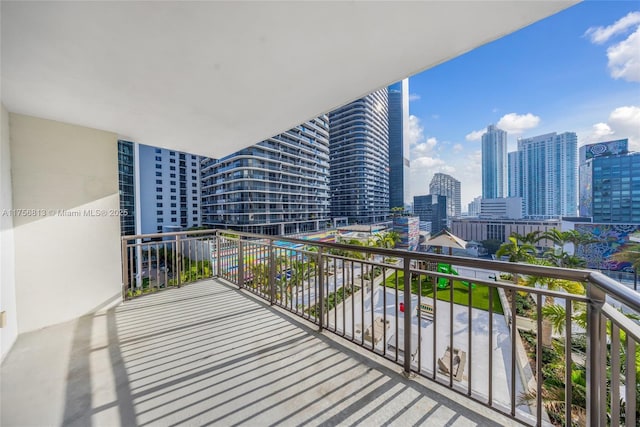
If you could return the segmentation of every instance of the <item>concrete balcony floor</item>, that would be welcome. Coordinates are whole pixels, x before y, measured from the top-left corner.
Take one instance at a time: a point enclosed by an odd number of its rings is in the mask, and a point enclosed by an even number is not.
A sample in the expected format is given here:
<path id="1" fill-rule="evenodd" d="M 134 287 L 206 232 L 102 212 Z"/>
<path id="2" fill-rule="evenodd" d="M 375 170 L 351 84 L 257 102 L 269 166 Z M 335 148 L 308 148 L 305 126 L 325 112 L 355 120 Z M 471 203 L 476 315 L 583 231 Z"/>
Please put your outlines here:
<path id="1" fill-rule="evenodd" d="M 143 297 L 74 321 L 21 335 L 2 365 L 1 425 L 129 426 L 218 425 L 426 425 L 430 426 L 509 425 L 515 422 L 445 388 L 419 377 L 408 379 L 401 374 L 401 367 L 326 332 L 319 334 L 314 325 L 275 308 L 223 281 L 209 280 Z"/>

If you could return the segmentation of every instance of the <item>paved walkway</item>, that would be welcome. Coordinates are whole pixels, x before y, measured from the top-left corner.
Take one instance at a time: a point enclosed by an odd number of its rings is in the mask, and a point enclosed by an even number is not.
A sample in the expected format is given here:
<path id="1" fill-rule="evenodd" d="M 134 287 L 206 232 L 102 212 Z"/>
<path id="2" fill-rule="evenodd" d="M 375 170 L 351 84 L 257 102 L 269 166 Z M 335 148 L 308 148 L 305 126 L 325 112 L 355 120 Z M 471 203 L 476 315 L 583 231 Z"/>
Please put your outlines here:
<path id="1" fill-rule="evenodd" d="M 223 282 L 210 280 L 140 298 L 104 312 L 86 316 L 74 321 L 22 335 L 2 365 L 1 378 L 1 425 L 129 426 L 218 425 L 374 425 L 485 426 L 513 424 L 511 420 L 422 378 L 406 379 L 400 373 L 399 367 L 326 333 L 321 335 L 308 323 L 272 307 Z"/>

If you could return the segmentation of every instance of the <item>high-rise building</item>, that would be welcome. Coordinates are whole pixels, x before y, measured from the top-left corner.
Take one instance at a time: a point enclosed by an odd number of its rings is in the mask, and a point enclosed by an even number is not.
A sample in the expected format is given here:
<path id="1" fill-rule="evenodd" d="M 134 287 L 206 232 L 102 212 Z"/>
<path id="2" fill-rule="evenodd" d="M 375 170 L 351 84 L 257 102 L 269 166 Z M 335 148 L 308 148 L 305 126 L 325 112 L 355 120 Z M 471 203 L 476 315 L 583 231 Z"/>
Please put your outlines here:
<path id="1" fill-rule="evenodd" d="M 331 218 L 348 218 L 350 223 L 368 224 L 387 220 L 389 212 L 389 141 L 388 118 L 388 88 L 383 88 L 329 113 L 330 127 L 330 178 Z"/>
<path id="2" fill-rule="evenodd" d="M 481 202 L 482 198 L 479 196 L 473 199 L 468 205 L 468 210 L 467 215 L 471 217 L 476 217 L 480 215 L 481 209 Z"/>
<path id="3" fill-rule="evenodd" d="M 461 214 L 461 183 L 451 176 L 443 173 L 435 173 L 429 185 L 430 194 L 446 196 L 447 206 L 447 217 L 450 219 L 454 217 L 459 217 Z"/>
<path id="4" fill-rule="evenodd" d="M 121 235 L 136 235 L 135 228 L 135 164 L 134 143 L 129 141 L 122 140 L 118 140 L 118 166 L 119 188 L 120 210 L 120 217 Z"/>
<path id="5" fill-rule="evenodd" d="M 403 207 L 410 202 L 406 199 L 409 194 L 409 182 L 410 162 L 408 157 L 410 148 L 408 135 L 409 117 L 409 95 L 408 78 L 388 87 L 389 108 L 388 112 L 389 134 L 389 163 L 390 167 L 389 178 L 389 208 Z"/>
<path id="6" fill-rule="evenodd" d="M 431 224 L 430 228 L 431 234 L 435 234 L 441 231 L 447 227 L 447 197 L 442 195 L 428 194 L 430 195 L 414 196 L 414 214 L 418 216 L 421 222 L 428 222 Z"/>
<path id="7" fill-rule="evenodd" d="M 563 216 L 576 216 L 578 195 L 577 182 L 578 155 L 576 134 L 572 132 L 567 132 L 560 134 L 554 133 L 556 132 L 528 138 L 518 139 L 518 149 L 522 158 L 522 187 L 523 209 L 525 216 L 529 218 L 553 218 Z"/>
<path id="8" fill-rule="evenodd" d="M 508 197 L 522 197 L 523 193 L 522 182 L 522 153 L 518 151 L 508 153 Z"/>
<path id="9" fill-rule="evenodd" d="M 328 115 L 323 115 L 250 147 L 218 160 L 206 159 L 202 161 L 202 184 L 203 224 L 208 226 L 262 234 L 282 235 L 316 231 L 325 227 L 329 217 L 329 132 Z"/>
<path id="10" fill-rule="evenodd" d="M 140 204 L 141 208 L 140 217 L 141 233 L 152 233 L 174 231 L 200 226 L 200 193 L 200 156 L 139 144 Z"/>
<path id="11" fill-rule="evenodd" d="M 580 147 L 580 216 L 591 217 L 594 223 L 640 223 L 640 153 L 628 153 L 628 140 L 624 139 L 587 145 Z"/>
<path id="12" fill-rule="evenodd" d="M 507 133 L 493 125 L 489 125 L 486 132 L 482 136 L 482 198 L 490 199 L 506 197 L 507 191 Z"/>

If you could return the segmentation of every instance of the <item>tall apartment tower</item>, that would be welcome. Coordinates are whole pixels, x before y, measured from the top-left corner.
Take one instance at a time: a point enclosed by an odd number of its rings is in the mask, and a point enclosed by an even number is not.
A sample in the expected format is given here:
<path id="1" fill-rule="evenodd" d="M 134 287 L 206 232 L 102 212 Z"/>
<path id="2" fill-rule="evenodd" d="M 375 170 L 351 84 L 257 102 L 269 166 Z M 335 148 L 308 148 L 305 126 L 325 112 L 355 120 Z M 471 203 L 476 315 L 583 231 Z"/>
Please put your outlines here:
<path id="1" fill-rule="evenodd" d="M 460 217 L 461 213 L 461 183 L 451 176 L 443 173 L 435 173 L 429 185 L 430 194 L 446 196 L 447 206 L 447 217 L 450 219 L 454 217 Z"/>
<path id="2" fill-rule="evenodd" d="M 518 150 L 522 159 L 522 187 L 523 209 L 525 216 L 532 218 L 556 218 L 562 216 L 576 216 L 578 195 L 577 178 L 578 162 L 577 135 L 571 131 L 560 134 L 554 133 L 547 134 L 518 140 Z"/>
<path id="3" fill-rule="evenodd" d="M 136 235 L 135 228 L 135 146 L 133 142 L 122 140 L 118 140 L 118 171 L 119 183 L 120 217 L 121 235 Z"/>
<path id="4" fill-rule="evenodd" d="M 486 132 L 482 136 L 482 199 L 489 199 L 506 197 L 508 188 L 507 183 L 507 133 L 493 125 L 489 125 Z"/>
<path id="5" fill-rule="evenodd" d="M 183 230 L 201 225 L 200 218 L 200 167 L 201 157 L 195 155 L 139 144 L 140 168 L 139 172 L 140 180 L 140 206 L 145 208 L 140 211 L 141 233 L 153 233 Z"/>
<path id="6" fill-rule="evenodd" d="M 522 178 L 523 174 L 522 169 L 522 152 L 518 151 L 508 153 L 508 197 L 522 197 L 523 193 L 522 182 Z"/>
<path id="7" fill-rule="evenodd" d="M 410 162 L 408 157 L 410 148 L 408 135 L 409 117 L 409 93 L 408 78 L 388 87 L 389 109 L 388 115 L 389 138 L 389 162 L 390 166 L 389 179 L 389 208 L 404 207 L 409 201 L 406 199 L 409 194 L 409 182 Z"/>
<path id="8" fill-rule="evenodd" d="M 640 223 L 640 153 L 628 153 L 628 139 L 624 139 L 580 146 L 580 168 L 579 172 L 580 192 L 580 216 L 592 217 L 594 223 Z"/>
<path id="9" fill-rule="evenodd" d="M 430 195 L 414 196 L 414 214 L 418 216 L 420 221 L 430 223 L 426 230 L 434 234 L 438 233 L 447 227 L 447 197 L 443 195 L 429 194 Z"/>
<path id="10" fill-rule="evenodd" d="M 330 174 L 331 218 L 348 218 L 349 223 L 368 224 L 387 220 L 389 213 L 389 141 L 388 118 L 388 88 L 383 88 L 329 113 L 330 127 Z"/>
<path id="11" fill-rule="evenodd" d="M 329 218 L 329 130 L 328 115 L 323 115 L 250 147 L 218 160 L 206 159 L 202 161 L 202 183 L 203 225 L 261 234 L 282 235 L 316 231 L 324 228 Z"/>

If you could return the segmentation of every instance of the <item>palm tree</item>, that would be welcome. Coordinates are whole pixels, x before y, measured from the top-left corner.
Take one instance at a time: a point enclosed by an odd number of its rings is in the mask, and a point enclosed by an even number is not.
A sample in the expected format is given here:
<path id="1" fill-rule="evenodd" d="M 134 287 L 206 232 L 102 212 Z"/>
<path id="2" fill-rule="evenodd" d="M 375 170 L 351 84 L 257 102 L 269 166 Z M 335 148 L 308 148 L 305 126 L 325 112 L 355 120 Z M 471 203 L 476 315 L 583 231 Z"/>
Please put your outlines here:
<path id="1" fill-rule="evenodd" d="M 508 256 L 509 262 L 516 262 L 529 261 L 533 260 L 536 250 L 534 246 L 528 243 L 519 244 L 518 239 L 512 236 L 513 237 L 509 237 L 509 242 L 503 243 L 496 253 L 496 257 Z"/>
<path id="2" fill-rule="evenodd" d="M 519 282 L 522 285 L 530 287 L 541 287 L 551 291 L 556 291 L 563 290 L 572 294 L 581 295 L 585 295 L 585 288 L 583 284 L 579 282 L 572 281 L 543 276 L 528 276 Z M 542 327 L 542 344 L 546 347 L 550 347 L 552 343 L 551 336 L 553 325 L 549 317 L 543 316 Z M 546 295 L 544 303 L 543 312 L 547 311 L 548 315 L 553 313 L 553 309 L 546 308 L 554 305 L 554 297 Z M 542 265 L 550 265 L 546 260 L 532 260 L 531 263 Z"/>
<path id="3" fill-rule="evenodd" d="M 542 232 L 538 230 L 533 231 L 523 235 L 513 232 L 510 236 L 516 238 L 517 241 L 523 244 L 529 244 L 534 246 L 543 238 L 541 235 Z"/>
<path id="4" fill-rule="evenodd" d="M 615 261 L 622 262 L 629 262 L 633 270 L 637 272 L 640 268 L 640 243 L 635 243 L 633 244 L 627 244 L 623 246 L 621 251 L 614 253 L 610 258 Z"/>

